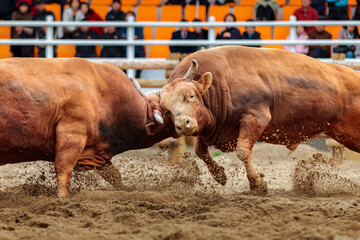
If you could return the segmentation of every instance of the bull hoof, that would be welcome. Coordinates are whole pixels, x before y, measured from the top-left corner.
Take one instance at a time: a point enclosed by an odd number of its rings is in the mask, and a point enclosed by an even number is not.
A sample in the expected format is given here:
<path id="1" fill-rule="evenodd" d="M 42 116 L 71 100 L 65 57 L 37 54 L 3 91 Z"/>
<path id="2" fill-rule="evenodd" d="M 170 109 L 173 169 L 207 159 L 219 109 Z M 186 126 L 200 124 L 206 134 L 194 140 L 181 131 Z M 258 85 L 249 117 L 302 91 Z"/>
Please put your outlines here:
<path id="1" fill-rule="evenodd" d="M 264 174 L 260 174 L 260 179 L 256 184 L 253 180 L 253 182 L 250 182 L 250 187 L 251 191 L 258 195 L 266 195 L 268 191 L 267 183 L 263 180 Z"/>
<path id="2" fill-rule="evenodd" d="M 220 166 L 218 170 L 213 175 L 214 179 L 220 184 L 223 186 L 226 184 L 227 180 L 227 176 L 226 176 L 224 167 Z"/>

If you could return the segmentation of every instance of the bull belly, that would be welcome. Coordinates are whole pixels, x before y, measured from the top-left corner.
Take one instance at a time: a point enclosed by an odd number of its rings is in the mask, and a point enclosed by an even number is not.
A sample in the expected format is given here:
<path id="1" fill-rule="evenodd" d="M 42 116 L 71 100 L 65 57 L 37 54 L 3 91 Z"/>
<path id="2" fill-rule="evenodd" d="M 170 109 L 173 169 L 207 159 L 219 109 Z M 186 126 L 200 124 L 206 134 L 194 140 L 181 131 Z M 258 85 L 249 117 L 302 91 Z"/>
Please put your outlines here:
<path id="1" fill-rule="evenodd" d="M 20 149 L 11 149 L 4 151 L 5 150 L 0 150 L 0 164 L 6 164 L 35 161 L 39 160 L 50 161 L 54 161 L 55 157 L 55 155 L 53 151 L 52 152 L 48 151 L 44 151 L 40 149 L 30 149 L 32 150 L 26 149 L 22 149 L 18 148 Z"/>

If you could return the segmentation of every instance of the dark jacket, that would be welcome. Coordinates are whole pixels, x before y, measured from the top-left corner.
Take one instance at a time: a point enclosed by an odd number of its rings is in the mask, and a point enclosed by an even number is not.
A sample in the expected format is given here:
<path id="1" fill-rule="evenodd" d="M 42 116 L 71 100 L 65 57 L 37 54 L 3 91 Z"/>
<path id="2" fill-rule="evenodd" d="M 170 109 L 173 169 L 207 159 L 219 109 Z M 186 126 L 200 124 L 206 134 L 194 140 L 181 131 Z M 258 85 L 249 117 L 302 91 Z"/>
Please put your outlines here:
<path id="1" fill-rule="evenodd" d="M 0 19 L 10 20 L 11 19 L 11 15 L 12 13 L 15 9 L 15 0 L 1 0 L 0 3 Z"/>
<path id="2" fill-rule="evenodd" d="M 183 54 L 184 53 L 192 53 L 196 51 L 197 50 L 197 46 L 170 46 L 170 51 L 173 52 L 178 52 Z M 180 30 L 179 30 L 172 33 L 172 40 L 178 40 L 183 39 L 183 40 L 190 39 L 196 39 L 196 37 L 195 33 L 188 31 L 185 39 L 182 38 L 182 36 Z"/>
<path id="3" fill-rule="evenodd" d="M 123 21 L 125 20 L 125 16 L 126 14 L 122 11 L 120 10 L 116 12 L 113 10 L 112 10 L 108 13 L 107 13 L 106 17 L 106 21 Z"/>
<path id="4" fill-rule="evenodd" d="M 14 45 L 16 46 L 11 46 L 10 50 L 13 54 L 13 57 L 33 57 L 34 55 L 34 46 L 26 46 Z M 31 35 L 27 33 L 24 31 L 22 31 L 22 33 L 16 37 L 19 38 L 24 39 L 29 38 L 33 38 L 33 35 Z"/>
<path id="5" fill-rule="evenodd" d="M 145 51 L 144 46 L 135 46 L 135 57 L 145 57 Z M 138 37 L 135 39 L 143 39 L 143 28 L 141 27 L 135 27 L 135 35 Z M 121 31 L 121 38 L 126 39 L 127 32 L 127 28 L 122 28 Z M 125 48 L 125 54 L 126 52 L 126 46 Z"/>
<path id="6" fill-rule="evenodd" d="M 224 33 L 229 32 L 230 32 L 231 36 L 229 39 L 241 39 L 241 34 L 239 30 L 237 28 L 231 27 L 232 28 L 228 28 L 220 34 L 220 32 L 217 36 L 216 39 L 226 39 L 228 38 L 224 38 Z"/>
<path id="7" fill-rule="evenodd" d="M 124 46 L 104 46 L 101 51 L 101 57 L 111 58 L 115 57 L 116 58 L 121 58 L 126 56 L 126 54 Z M 105 33 L 102 35 L 102 39 L 115 39 L 113 40 L 121 39 L 121 36 L 119 32 L 117 31 L 113 33 Z"/>
<path id="8" fill-rule="evenodd" d="M 261 40 L 261 37 L 259 32 L 255 31 L 254 32 L 252 35 L 250 35 L 245 31 L 243 34 L 242 39 L 247 40 Z M 244 46 L 255 47 L 260 47 L 260 45 L 258 46 L 250 45 L 246 45 Z"/>
<path id="9" fill-rule="evenodd" d="M 78 57 L 84 57 L 82 58 L 91 57 L 97 57 L 94 44 L 91 46 L 76 46 L 76 52 L 75 56 Z M 73 38 L 74 39 L 98 39 L 99 37 L 97 34 L 90 29 L 87 33 L 85 33 L 79 30 L 74 31 Z"/>

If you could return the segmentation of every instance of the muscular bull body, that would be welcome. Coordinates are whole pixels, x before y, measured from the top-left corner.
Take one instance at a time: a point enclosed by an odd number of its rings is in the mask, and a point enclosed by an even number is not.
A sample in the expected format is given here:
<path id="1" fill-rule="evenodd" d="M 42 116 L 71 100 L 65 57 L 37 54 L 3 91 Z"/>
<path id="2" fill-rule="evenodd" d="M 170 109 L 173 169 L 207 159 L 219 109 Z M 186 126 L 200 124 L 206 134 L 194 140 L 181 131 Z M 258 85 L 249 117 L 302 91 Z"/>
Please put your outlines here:
<path id="1" fill-rule="evenodd" d="M 261 176 L 255 170 L 251 162 L 251 151 L 256 141 L 285 145 L 291 151 L 295 150 L 298 144 L 323 133 L 333 138 L 350 149 L 360 153 L 360 74 L 350 68 L 333 64 L 324 63 L 304 55 L 292 53 L 284 50 L 258 49 L 235 46 L 225 46 L 212 49 L 199 51 L 188 56 L 176 67 L 162 91 L 160 102 L 162 108 L 173 121 L 178 134 L 197 136 L 195 143 L 195 153 L 204 160 L 215 179 L 222 184 L 226 184 L 226 176 L 222 167 L 218 165 L 211 157 L 207 147 L 212 145 L 225 152 L 236 151 L 238 157 L 245 165 L 251 189 L 267 191 L 267 187 Z"/>
<path id="2" fill-rule="evenodd" d="M 110 162 L 111 158 L 116 154 L 132 149 L 146 148 L 172 134 L 167 121 L 159 125 L 155 120 L 156 110 L 160 110 L 158 96 L 152 96 L 146 98 L 141 95 L 133 84 L 121 70 L 109 64 L 92 63 L 82 59 L 23 59 L 8 59 L 0 61 L 0 164 L 39 160 L 55 161 L 59 197 L 66 197 L 73 168 L 77 164 L 86 168 L 100 167 L 99 173 L 109 182 L 119 188 L 123 187 L 120 173 Z"/>

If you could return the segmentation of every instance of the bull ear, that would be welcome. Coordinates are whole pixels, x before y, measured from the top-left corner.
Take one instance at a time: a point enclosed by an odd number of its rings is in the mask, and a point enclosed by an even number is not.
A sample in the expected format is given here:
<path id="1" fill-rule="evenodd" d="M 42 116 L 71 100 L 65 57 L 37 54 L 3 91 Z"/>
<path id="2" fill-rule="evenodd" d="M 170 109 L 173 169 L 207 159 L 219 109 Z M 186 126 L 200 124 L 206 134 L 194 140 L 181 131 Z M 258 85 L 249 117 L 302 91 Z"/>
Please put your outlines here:
<path id="1" fill-rule="evenodd" d="M 208 72 L 207 72 L 203 74 L 199 80 L 199 82 L 202 86 L 204 91 L 204 94 L 206 90 L 211 86 L 212 82 L 212 73 Z"/>
<path id="2" fill-rule="evenodd" d="M 164 127 L 164 125 L 154 124 L 156 123 L 152 122 L 147 124 L 146 123 L 146 127 L 145 125 L 147 135 L 152 136 L 162 131 Z"/>

